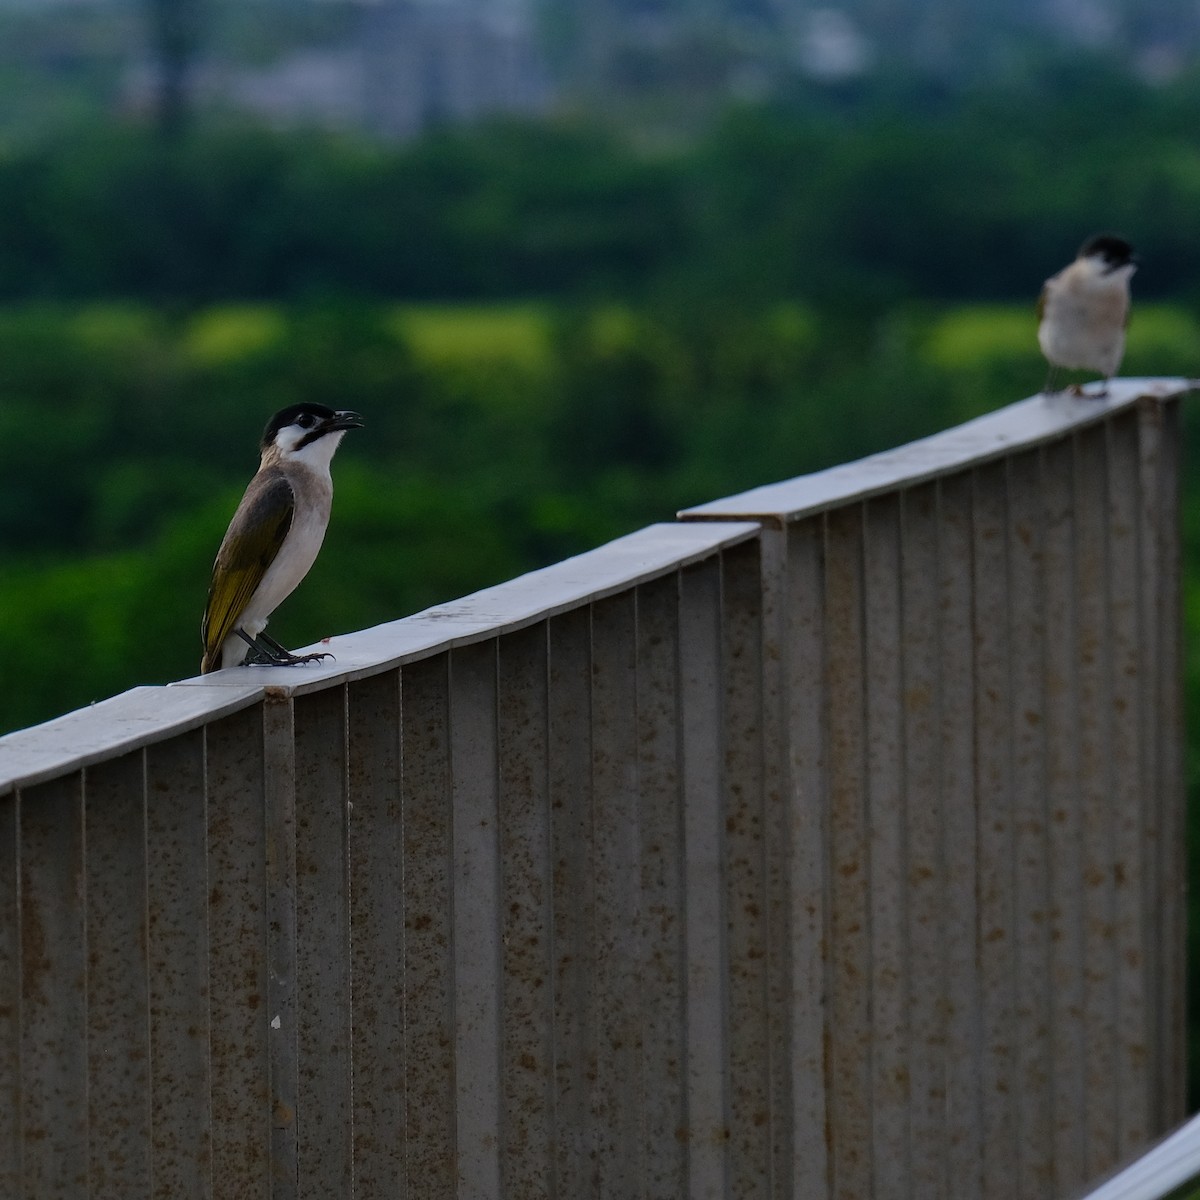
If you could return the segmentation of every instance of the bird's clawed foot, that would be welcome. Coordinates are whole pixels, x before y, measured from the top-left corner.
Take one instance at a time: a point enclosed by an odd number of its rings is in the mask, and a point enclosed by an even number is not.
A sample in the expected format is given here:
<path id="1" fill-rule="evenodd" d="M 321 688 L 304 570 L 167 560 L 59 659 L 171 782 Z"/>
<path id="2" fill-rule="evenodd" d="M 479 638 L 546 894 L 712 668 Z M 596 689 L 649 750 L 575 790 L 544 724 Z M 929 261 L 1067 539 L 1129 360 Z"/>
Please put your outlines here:
<path id="1" fill-rule="evenodd" d="M 296 655 L 285 651 L 273 658 L 253 665 L 265 665 L 286 666 L 301 665 L 313 662 L 319 662 L 325 659 L 335 657 L 329 652 L 316 652 L 304 655 Z"/>
<path id="2" fill-rule="evenodd" d="M 296 655 L 292 653 L 264 632 L 259 635 L 259 640 L 264 643 L 279 656 L 279 661 L 274 665 L 300 665 L 312 662 L 319 662 L 327 658 L 335 658 L 330 652 L 316 652 L 304 655 Z"/>
<path id="3" fill-rule="evenodd" d="M 239 628 L 236 632 L 250 647 L 243 665 L 284 666 L 301 665 L 334 657 L 330 652 L 319 652 L 303 655 L 295 655 L 265 633 L 261 633 L 257 638 L 252 638 Z"/>
<path id="4" fill-rule="evenodd" d="M 1080 399 L 1101 400 L 1107 398 L 1109 393 L 1107 379 L 1093 390 L 1089 390 L 1087 385 L 1074 382 L 1060 389 L 1054 386 L 1056 372 L 1052 370 L 1048 376 L 1041 394 L 1048 398 L 1064 395 Z"/>

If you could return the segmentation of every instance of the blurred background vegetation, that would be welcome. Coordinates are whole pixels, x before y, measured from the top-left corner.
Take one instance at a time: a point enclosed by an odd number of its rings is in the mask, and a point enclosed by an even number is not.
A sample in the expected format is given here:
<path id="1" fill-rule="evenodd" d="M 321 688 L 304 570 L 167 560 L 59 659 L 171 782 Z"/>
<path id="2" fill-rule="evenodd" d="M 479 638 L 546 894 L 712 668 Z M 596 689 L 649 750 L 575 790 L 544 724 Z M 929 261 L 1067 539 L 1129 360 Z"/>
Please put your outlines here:
<path id="1" fill-rule="evenodd" d="M 257 436 L 273 410 L 306 399 L 361 410 L 368 424 L 339 453 L 332 532 L 313 572 L 271 626 L 291 646 L 397 617 L 582 550 L 698 502 L 893 446 L 1038 391 L 1043 378 L 1032 307 L 1041 283 L 1094 231 L 1120 231 L 1143 253 L 1123 374 L 1200 374 L 1200 9 L 1184 3 L 1009 4 L 905 0 L 817 8 L 797 3 L 504 0 L 242 0 L 0 0 L 0 732 L 35 722 L 133 686 L 195 674 L 209 565 L 256 459 Z M 1188 417 L 1185 503 L 1191 796 L 1200 794 L 1200 431 Z"/>

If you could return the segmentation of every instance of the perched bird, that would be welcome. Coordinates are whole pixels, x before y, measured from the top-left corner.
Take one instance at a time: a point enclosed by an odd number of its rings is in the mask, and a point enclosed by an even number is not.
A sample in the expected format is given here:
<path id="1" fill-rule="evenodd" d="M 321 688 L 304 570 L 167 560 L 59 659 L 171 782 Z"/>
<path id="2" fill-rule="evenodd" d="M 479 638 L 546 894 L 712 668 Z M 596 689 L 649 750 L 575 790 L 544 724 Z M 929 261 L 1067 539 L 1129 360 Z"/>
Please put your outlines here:
<path id="1" fill-rule="evenodd" d="M 1073 262 L 1045 282 L 1038 305 L 1039 323 L 1038 342 L 1050 365 L 1044 392 L 1051 395 L 1057 368 L 1096 371 L 1104 377 L 1105 387 L 1089 394 L 1099 398 L 1107 394 L 1107 383 L 1117 371 L 1123 355 L 1130 300 L 1130 280 L 1139 262 L 1129 242 L 1113 235 L 1098 235 L 1085 242 Z M 1082 396 L 1082 389 L 1077 385 L 1070 390 Z"/>
<path id="2" fill-rule="evenodd" d="M 263 632 L 272 613 L 305 577 L 320 550 L 330 516 L 332 496 L 331 460 L 346 430 L 363 426 L 357 412 L 335 410 L 308 402 L 283 409 L 271 418 L 260 441 L 261 462 L 233 517 L 216 556 L 202 626 L 203 649 L 202 674 L 244 663 L 260 665 L 291 665 L 325 658 L 326 654 L 294 655 Z"/>

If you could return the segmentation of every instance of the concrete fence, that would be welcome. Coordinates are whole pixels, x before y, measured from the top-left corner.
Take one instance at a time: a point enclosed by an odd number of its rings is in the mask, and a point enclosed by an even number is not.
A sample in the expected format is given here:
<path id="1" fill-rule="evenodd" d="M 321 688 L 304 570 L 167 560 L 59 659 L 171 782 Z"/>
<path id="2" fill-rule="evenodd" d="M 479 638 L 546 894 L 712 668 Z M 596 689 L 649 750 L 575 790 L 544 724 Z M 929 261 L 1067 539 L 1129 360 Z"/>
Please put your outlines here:
<path id="1" fill-rule="evenodd" d="M 0 1197 L 737 1197 L 1065 1197 L 1110 1169 L 1183 1116 L 1183 893 L 1177 464 L 1180 380 L 1118 381 L 1107 401 L 1035 398 L 906 448 L 701 507 L 589 553 L 448 605 L 330 642 L 337 661 L 299 669 L 247 668 L 126 694 L 0 741 Z"/>

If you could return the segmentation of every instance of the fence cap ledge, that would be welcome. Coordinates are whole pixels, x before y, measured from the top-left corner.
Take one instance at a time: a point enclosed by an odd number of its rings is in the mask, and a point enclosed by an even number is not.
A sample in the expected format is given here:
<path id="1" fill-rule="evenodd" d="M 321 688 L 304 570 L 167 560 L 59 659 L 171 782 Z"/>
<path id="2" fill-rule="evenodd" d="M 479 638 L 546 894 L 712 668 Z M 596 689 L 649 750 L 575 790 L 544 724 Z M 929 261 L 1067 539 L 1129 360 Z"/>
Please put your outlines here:
<path id="1" fill-rule="evenodd" d="M 413 615 L 356 632 L 333 636 L 298 652 L 330 652 L 332 659 L 303 667 L 254 667 L 254 680 L 295 696 L 373 675 L 440 652 L 512 632 L 695 563 L 757 535 L 762 527 L 754 521 L 702 524 L 655 524 L 573 557 Z M 246 678 L 241 667 L 183 680 L 170 686 L 182 688 L 237 688 Z"/>
<path id="2" fill-rule="evenodd" d="M 1147 402 L 1162 403 L 1177 400 L 1191 391 L 1200 390 L 1200 381 L 1181 378 L 1113 379 L 1106 398 L 1036 395 L 939 433 L 869 457 L 685 509 L 678 514 L 680 520 L 756 520 L 785 523 L 901 487 L 908 487 L 990 461 L 1016 450 L 1032 448 L 1098 422 L 1117 412 Z"/>
<path id="3" fill-rule="evenodd" d="M 0 795 L 72 773 L 100 761 L 106 761 L 177 734 L 183 733 L 255 703 L 263 689 L 254 682 L 243 679 L 240 687 L 228 689 L 218 696 L 173 690 L 166 686 L 141 686 L 35 726 L 0 736 Z"/>
<path id="4" fill-rule="evenodd" d="M 1102 1183 L 1089 1188 L 1078 1200 L 1160 1200 L 1173 1194 L 1185 1184 L 1195 1182 L 1200 1172 L 1200 1115 L 1191 1118 L 1148 1150 L 1115 1171 Z"/>
<path id="5" fill-rule="evenodd" d="M 233 668 L 163 686 L 142 686 L 44 723 L 0 737 L 0 795 L 54 778 L 185 732 L 261 701 L 267 692 L 288 697 L 336 686 L 459 646 L 501 635 L 696 563 L 759 534 L 760 524 L 749 522 L 697 524 L 659 523 L 574 557 L 400 620 L 329 639 L 305 649 L 333 653 L 334 659 L 300 668 Z"/>

